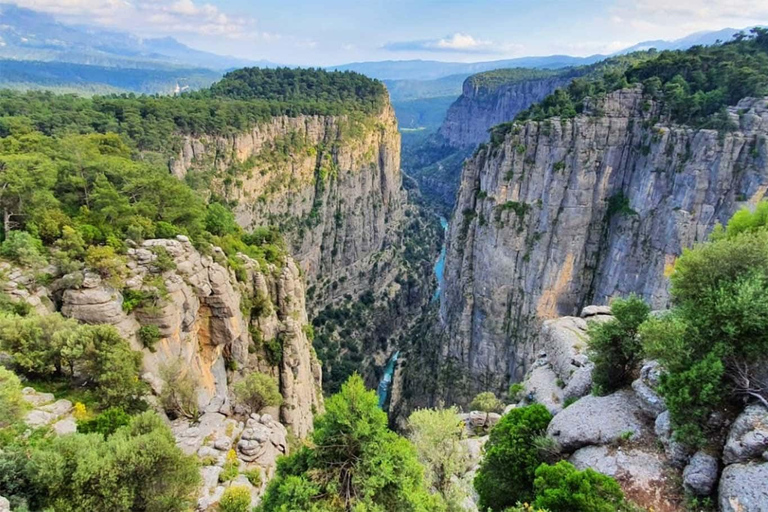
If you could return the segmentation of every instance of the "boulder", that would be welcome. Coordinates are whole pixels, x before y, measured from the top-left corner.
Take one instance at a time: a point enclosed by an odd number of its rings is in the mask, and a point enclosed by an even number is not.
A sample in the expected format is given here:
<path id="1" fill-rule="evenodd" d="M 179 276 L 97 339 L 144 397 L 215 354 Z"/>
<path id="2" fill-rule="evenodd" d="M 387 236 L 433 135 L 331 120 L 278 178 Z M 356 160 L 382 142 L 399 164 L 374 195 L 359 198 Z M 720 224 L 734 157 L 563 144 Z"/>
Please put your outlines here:
<path id="1" fill-rule="evenodd" d="M 666 405 L 663 399 L 641 378 L 632 382 L 632 388 L 637 396 L 642 410 L 650 417 L 654 419 L 666 410 Z"/>
<path id="2" fill-rule="evenodd" d="M 721 512 L 768 512 L 768 463 L 732 464 L 726 467 L 721 476 L 719 488 L 719 503 Z"/>
<path id="3" fill-rule="evenodd" d="M 655 421 L 655 434 L 664 447 L 669 464 L 676 468 L 681 469 L 687 464 L 691 454 L 689 449 L 684 445 L 674 440 L 672 437 L 670 414 L 668 410 L 660 414 Z"/>
<path id="4" fill-rule="evenodd" d="M 707 496 L 711 494 L 717 482 L 719 468 L 718 461 L 716 458 L 702 451 L 699 451 L 691 457 L 690 461 L 683 471 L 683 484 L 686 491 L 692 494 L 702 496 Z"/>
<path id="5" fill-rule="evenodd" d="M 37 428 L 42 427 L 49 424 L 55 420 L 56 416 L 52 413 L 40 410 L 31 410 L 27 415 L 25 419 L 25 423 L 32 428 Z"/>
<path id="6" fill-rule="evenodd" d="M 723 462 L 727 464 L 742 463 L 761 458 L 768 449 L 768 409 L 760 405 L 753 405 L 746 408 L 738 417 L 730 429 L 723 452 Z"/>
<path id="7" fill-rule="evenodd" d="M 0 496 L 0 512 L 11 512 L 10 504 L 9 500 L 4 497 Z"/>
<path id="8" fill-rule="evenodd" d="M 612 315 L 611 306 L 605 306 L 591 305 L 583 308 L 580 314 L 580 318 L 587 318 L 596 316 L 601 315 Z"/>
<path id="9" fill-rule="evenodd" d="M 77 423 L 72 417 L 63 419 L 53 424 L 52 428 L 54 432 L 58 435 L 66 435 L 75 433 L 77 430 Z"/>
<path id="10" fill-rule="evenodd" d="M 664 491 L 667 484 L 666 478 L 667 470 L 663 454 L 656 453 L 652 447 L 637 448 L 633 447 L 629 448 L 605 446 L 588 446 L 575 451 L 569 460 L 574 466 L 581 470 L 589 468 L 614 478 L 618 480 L 626 494 L 634 496 L 643 496 L 643 507 L 652 507 L 656 510 L 669 510 L 666 500 Z"/>
<path id="11" fill-rule="evenodd" d="M 537 364 L 533 369 L 532 369 L 524 383 L 526 396 L 532 398 L 534 402 L 542 404 L 554 415 L 560 412 L 563 408 L 563 389 L 558 385 L 561 381 L 551 367 L 547 364 Z"/>
<path id="12" fill-rule="evenodd" d="M 31 387 L 26 387 L 22 389 L 22 395 L 23 399 L 34 407 L 38 407 L 46 404 L 54 402 L 55 398 L 52 393 L 39 393 Z"/>
<path id="13" fill-rule="evenodd" d="M 586 364 L 578 368 L 571 376 L 562 392 L 563 401 L 571 400 L 575 400 L 588 395 L 591 391 L 593 381 L 592 376 L 594 365 L 590 364 Z"/>
<path id="14" fill-rule="evenodd" d="M 608 396 L 600 397 L 590 395 L 580 399 L 554 417 L 547 430 L 547 434 L 558 442 L 564 452 L 572 452 L 587 445 L 605 445 L 624 439 L 633 439 L 650 433 L 645 423 L 642 410 L 634 393 L 626 389 Z"/>

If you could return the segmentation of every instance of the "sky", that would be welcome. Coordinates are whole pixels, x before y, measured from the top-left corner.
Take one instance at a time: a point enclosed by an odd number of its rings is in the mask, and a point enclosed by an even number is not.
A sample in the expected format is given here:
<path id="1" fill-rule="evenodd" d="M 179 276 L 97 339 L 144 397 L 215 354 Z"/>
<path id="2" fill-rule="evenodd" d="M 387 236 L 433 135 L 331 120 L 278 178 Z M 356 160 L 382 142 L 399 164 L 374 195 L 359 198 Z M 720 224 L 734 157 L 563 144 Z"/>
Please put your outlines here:
<path id="1" fill-rule="evenodd" d="M 698 31 L 768 24 L 768 0 L 278 0 L 10 0 L 18 5 L 52 13 L 62 20 L 126 31 L 148 37 L 171 36 L 194 48 L 256 60 L 263 59 L 282 64 L 329 65 L 360 61 L 421 59 L 468 62 L 527 56 L 562 54 L 581 56 L 611 53 L 642 41 L 660 39 L 676 39 Z"/>

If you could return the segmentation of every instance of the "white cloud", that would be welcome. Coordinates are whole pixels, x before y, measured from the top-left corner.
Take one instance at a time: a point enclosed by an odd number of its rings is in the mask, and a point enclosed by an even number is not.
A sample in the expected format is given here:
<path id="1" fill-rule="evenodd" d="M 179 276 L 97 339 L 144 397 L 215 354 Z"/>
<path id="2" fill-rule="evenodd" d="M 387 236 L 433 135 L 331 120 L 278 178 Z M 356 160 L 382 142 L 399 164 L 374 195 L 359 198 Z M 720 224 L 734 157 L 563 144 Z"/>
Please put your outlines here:
<path id="1" fill-rule="evenodd" d="M 386 43 L 382 48 L 392 51 L 419 52 L 438 52 L 472 54 L 509 54 L 518 52 L 523 49 L 522 45 L 510 44 L 501 44 L 488 40 L 478 39 L 468 34 L 460 33 L 455 33 L 439 39 L 425 40 L 406 41 Z"/>
<path id="2" fill-rule="evenodd" d="M 619 0 L 612 11 L 611 22 L 658 34 L 674 31 L 681 35 L 700 30 L 710 30 L 728 27 L 739 28 L 751 25 L 768 23 L 768 3 L 764 0 Z"/>
<path id="3" fill-rule="evenodd" d="M 237 16 L 223 12 L 217 7 L 209 3 L 200 3 L 190 0 L 13 0 L 17 5 L 57 15 L 72 21 L 100 24 L 133 32 L 140 32 L 153 35 L 194 34 L 223 37 L 230 39 L 252 39 L 261 38 L 262 34 L 256 30 L 254 18 Z M 272 41 L 277 35 L 265 33 L 263 39 Z"/>

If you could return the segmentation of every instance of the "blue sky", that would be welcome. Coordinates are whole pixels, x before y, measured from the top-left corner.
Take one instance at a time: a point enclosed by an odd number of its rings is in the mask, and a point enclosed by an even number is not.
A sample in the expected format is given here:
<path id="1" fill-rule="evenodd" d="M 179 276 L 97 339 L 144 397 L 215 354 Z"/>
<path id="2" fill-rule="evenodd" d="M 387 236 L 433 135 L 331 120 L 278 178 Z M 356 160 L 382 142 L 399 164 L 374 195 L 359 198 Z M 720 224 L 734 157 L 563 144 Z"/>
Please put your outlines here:
<path id="1" fill-rule="evenodd" d="M 586 55 L 612 52 L 644 40 L 679 38 L 697 31 L 768 23 L 768 0 L 386 0 L 283 0 L 279 1 L 215 0 L 11 0 L 20 5 L 50 12 L 65 20 L 129 31 L 145 36 L 173 36 L 192 47 L 254 59 L 265 59 L 285 64 L 326 65 L 366 60 L 430 59 L 448 61 L 478 61 L 522 56 L 555 54 Z"/>

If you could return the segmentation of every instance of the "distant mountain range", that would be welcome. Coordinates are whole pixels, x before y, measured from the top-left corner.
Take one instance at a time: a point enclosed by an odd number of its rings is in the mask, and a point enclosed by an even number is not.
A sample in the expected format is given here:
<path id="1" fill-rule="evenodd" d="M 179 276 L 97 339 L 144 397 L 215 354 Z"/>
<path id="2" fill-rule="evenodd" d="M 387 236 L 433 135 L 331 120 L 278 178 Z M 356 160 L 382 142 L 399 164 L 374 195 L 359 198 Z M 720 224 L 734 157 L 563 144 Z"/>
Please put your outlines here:
<path id="1" fill-rule="evenodd" d="M 128 33 L 62 23 L 51 15 L 9 4 L 0 4 L 0 87 L 31 88 L 46 88 L 94 93 L 128 91 L 148 93 L 168 93 L 180 89 L 203 87 L 218 79 L 226 70 L 245 66 L 276 67 L 275 63 L 265 60 L 251 60 L 219 55 L 191 48 L 172 38 L 142 38 Z M 469 63 L 417 60 L 350 63 L 326 68 L 355 71 L 385 81 L 394 102 L 409 102 L 459 96 L 463 79 L 473 74 L 494 69 L 519 67 L 549 69 L 591 64 L 608 57 L 604 54 L 581 57 L 554 55 Z M 739 30 L 729 28 L 717 31 L 697 33 L 677 40 L 643 42 L 616 53 L 625 53 L 654 47 L 658 49 L 683 49 L 700 44 L 711 44 L 718 40 L 729 40 Z M 430 108 L 446 103 L 429 101 Z"/>
<path id="2" fill-rule="evenodd" d="M 274 67 L 273 63 L 266 61 L 253 61 L 215 54 L 193 49 L 171 38 L 144 39 L 128 33 L 102 30 L 91 27 L 69 25 L 59 22 L 51 15 L 9 4 L 0 4 L 0 59 L 6 59 L 83 64 L 101 66 L 131 68 L 188 67 L 218 70 L 249 66 Z"/>

